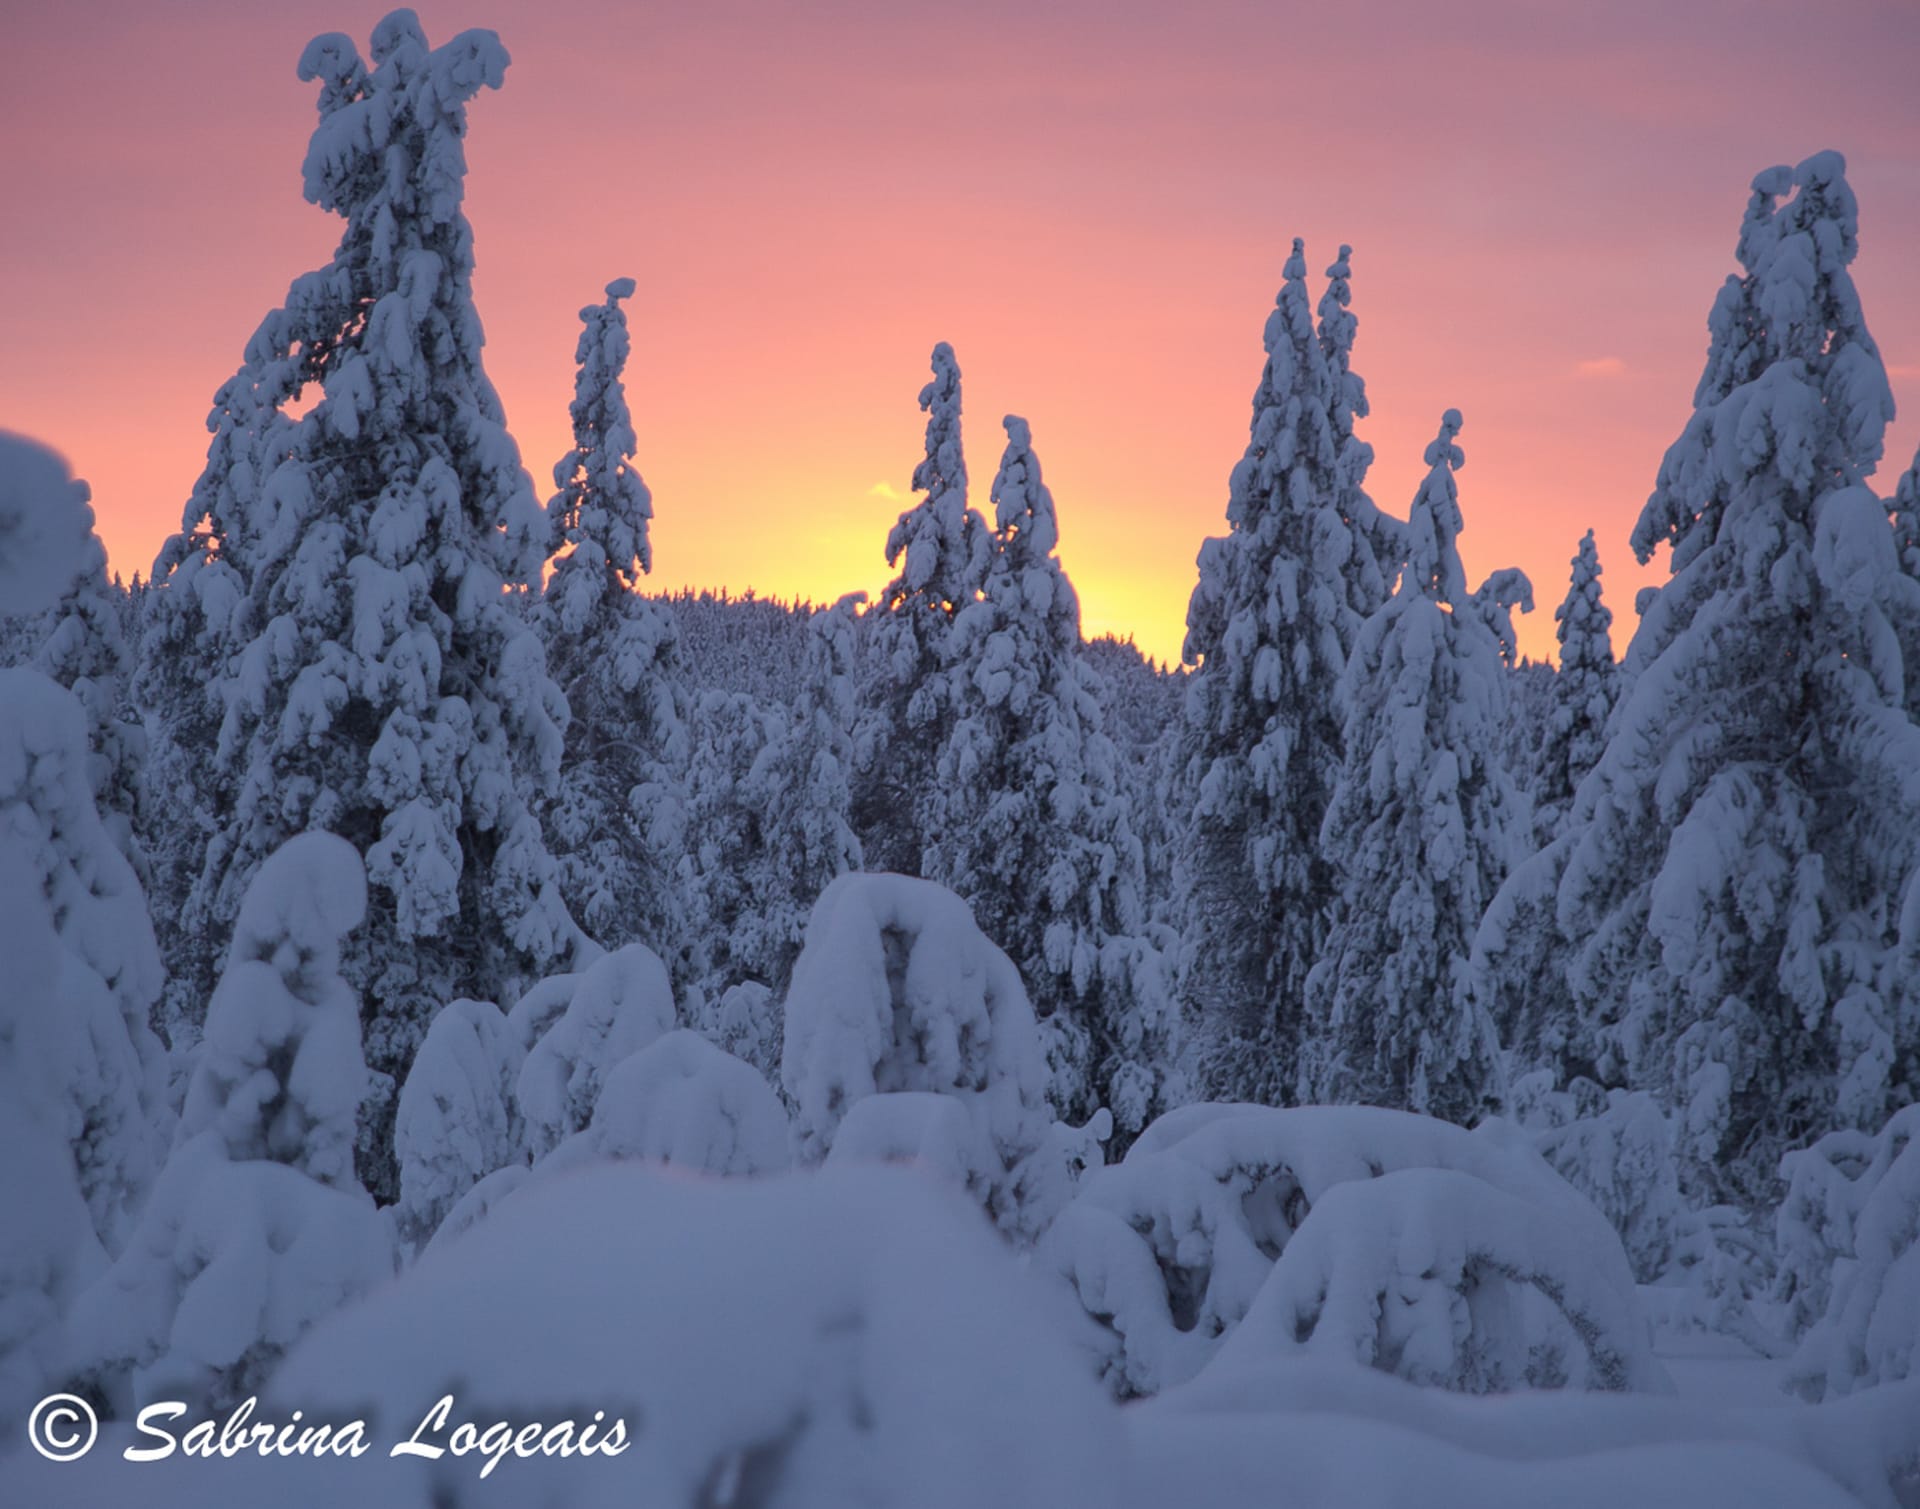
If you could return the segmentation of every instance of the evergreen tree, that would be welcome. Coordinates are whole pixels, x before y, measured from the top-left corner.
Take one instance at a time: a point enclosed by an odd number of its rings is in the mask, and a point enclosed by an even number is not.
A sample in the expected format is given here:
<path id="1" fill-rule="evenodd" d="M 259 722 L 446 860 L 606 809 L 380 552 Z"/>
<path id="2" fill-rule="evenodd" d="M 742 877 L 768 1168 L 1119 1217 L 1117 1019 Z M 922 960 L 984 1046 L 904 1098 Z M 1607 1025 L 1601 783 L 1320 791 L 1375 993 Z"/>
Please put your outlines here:
<path id="1" fill-rule="evenodd" d="M 1425 457 L 1431 469 L 1413 503 L 1405 538 L 1410 555 L 1393 598 L 1366 622 L 1356 643 L 1345 686 L 1344 761 L 1321 835 L 1323 851 L 1342 885 L 1324 953 L 1307 981 L 1311 1036 L 1302 1055 L 1301 1098 L 1407 1109 L 1467 1124 L 1498 1105 L 1503 1095 L 1493 1023 L 1465 989 L 1470 943 L 1486 903 L 1505 876 L 1519 832 L 1522 805 L 1494 751 L 1508 712 L 1507 676 L 1497 639 L 1480 613 L 1470 611 L 1456 540 L 1462 525 L 1454 474 L 1464 457 L 1454 442 L 1461 416 L 1450 409 Z"/>
<path id="2" fill-rule="evenodd" d="M 1398 521 L 1381 512 L 1363 488 L 1374 457 L 1373 448 L 1355 433 L 1356 422 L 1370 414 L 1363 378 L 1351 368 L 1358 321 L 1351 309 L 1351 246 L 1342 244 L 1334 264 L 1325 271 L 1329 281 L 1317 308 L 1317 337 L 1326 362 L 1338 492 L 1336 506 L 1348 528 L 1347 557 L 1342 566 L 1350 607 L 1362 618 L 1369 616 L 1388 599 L 1395 574 L 1406 553 L 1404 530 Z"/>
<path id="3" fill-rule="evenodd" d="M 863 869 L 863 852 L 850 817 L 851 732 L 856 713 L 857 608 L 865 594 L 854 594 L 809 617 L 806 663 L 796 703 L 784 730 L 757 755 L 746 778 L 746 797 L 758 814 L 763 837 L 762 860 L 748 880 L 756 900 L 750 924 L 735 941 L 747 977 L 783 988 L 797 958 L 814 902 L 837 875 Z"/>
<path id="4" fill-rule="evenodd" d="M 366 889 L 360 857 L 344 839 L 315 831 L 297 836 L 259 865 L 235 925 L 229 958 L 206 1015 L 206 1031 L 172 1151 L 118 1264 L 77 1303 L 71 1326 L 74 1356 L 86 1380 L 116 1396 L 130 1380 L 135 1403 L 182 1398 L 225 1409 L 253 1392 L 308 1326 L 393 1274 L 391 1230 L 355 1177 L 356 1113 L 365 1085 L 358 1004 L 340 972 L 341 940 L 365 915 Z"/>
<path id="5" fill-rule="evenodd" d="M 108 579 L 105 550 L 96 534 L 88 533 L 85 561 L 74 573 L 58 604 L 40 618 L 31 664 L 74 694 L 86 712 L 89 779 L 98 816 L 143 883 L 148 871 L 136 831 L 144 789 L 146 737 L 129 702 L 133 659 L 123 620 L 126 594 Z"/>
<path id="6" fill-rule="evenodd" d="M 142 633 L 135 662 L 133 696 L 143 715 L 147 737 L 146 800 L 137 811 L 136 840 L 147 859 L 150 906 L 166 976 L 158 1020 L 177 1056 L 196 1039 L 219 971 L 218 927 L 199 883 L 212 837 L 232 807 L 231 773 L 215 759 L 221 721 L 220 689 L 227 667 L 228 626 L 245 601 L 243 582 L 208 530 L 171 539 L 144 597 Z"/>
<path id="7" fill-rule="evenodd" d="M 1616 670 L 1609 634 L 1612 615 L 1601 599 L 1599 563 L 1592 530 L 1584 535 L 1573 560 L 1569 592 L 1555 612 L 1560 656 L 1544 727 L 1531 765 L 1535 847 L 1550 843 L 1580 784 L 1604 750 L 1606 726 L 1614 705 Z"/>
<path id="8" fill-rule="evenodd" d="M 1164 1106 L 1171 1010 L 1159 952 L 1146 941 L 1144 858 L 1121 783 L 1118 754 L 1104 730 L 1103 684 L 1080 657 L 1079 603 L 1056 554 L 1059 523 L 1025 419 L 1007 417 L 1008 444 L 992 488 L 997 523 L 981 598 L 954 619 L 943 701 L 952 711 L 951 731 L 939 755 L 937 790 L 942 800 L 928 824 L 927 874 L 966 898 L 981 929 L 1016 962 L 1042 1024 L 1053 1072 L 1052 1096 L 1059 1114 L 1079 1124 L 1108 1104 L 1124 1137 L 1138 1131 Z"/>
<path id="9" fill-rule="evenodd" d="M 1891 511 L 1898 564 L 1907 577 L 1920 582 L 1920 453 L 1916 455 L 1913 463 L 1898 481 Z M 1902 617 L 1899 621 L 1904 633 L 1901 646 L 1906 675 L 1906 704 L 1911 718 L 1920 723 L 1920 618 Z"/>
<path id="10" fill-rule="evenodd" d="M 371 71 L 344 36 L 320 36 L 302 54 L 301 77 L 321 80 L 320 117 L 306 161 L 306 197 L 348 222 L 329 266 L 299 279 L 249 343 L 245 365 L 217 399 L 208 467 L 188 508 L 189 528 L 162 558 L 177 573 L 192 558 L 233 564 L 247 592 L 216 637 L 231 649 L 215 763 L 233 804 L 213 832 L 196 892 L 217 936 L 227 930 L 261 861 L 294 833 L 327 828 L 363 854 L 375 896 L 342 968 L 365 1001 L 367 1059 L 377 1075 L 361 1169 L 382 1199 L 394 1195 L 390 1096 L 435 1008 L 456 996 L 507 1000 L 568 950 L 575 937 L 526 789 L 558 771 L 566 704 L 545 670 L 543 650 L 505 589 L 530 590 L 541 570 L 548 530 L 481 362 L 481 327 L 472 300 L 472 236 L 462 209 L 467 101 L 501 82 L 508 58 L 493 32 L 471 31 L 430 50 L 412 12 L 397 10 L 375 27 Z M 297 419 L 284 406 L 315 382 L 325 396 Z"/>
<path id="11" fill-rule="evenodd" d="M 547 506 L 558 554 L 538 614 L 553 675 L 563 689 L 571 714 L 559 782 L 542 805 L 564 896 L 587 931 L 608 948 L 643 940 L 668 960 L 682 956 L 687 922 L 674 877 L 683 825 L 677 766 L 687 757 L 686 733 L 670 673 L 676 649 L 676 630 L 670 613 L 638 592 L 650 564 L 651 495 L 631 463 L 636 442 L 622 381 L 631 343 L 621 300 L 634 293 L 633 279 L 608 283 L 605 303 L 583 309 L 572 416 L 574 445 L 553 469 L 558 490 Z"/>
<path id="12" fill-rule="evenodd" d="M 1920 830 L 1920 734 L 1903 710 L 1919 584 L 1900 571 L 1886 507 L 1861 485 L 1880 457 L 1892 397 L 1848 270 L 1857 252 L 1857 208 L 1837 153 L 1758 175 L 1738 246 L 1743 275 L 1727 280 L 1710 319 L 1712 341 L 1691 421 L 1667 454 L 1632 539 L 1641 560 L 1670 543 L 1672 577 L 1647 606 L 1624 663 L 1627 685 L 1603 756 L 1576 796 L 1557 893 L 1557 926 L 1571 944 L 1566 979 L 1600 1055 L 1599 1076 L 1650 1090 L 1676 1115 L 1684 1181 L 1694 1197 L 1755 1203 L 1769 1199 L 1782 1150 L 1840 1124 L 1870 1129 L 1920 1091 L 1920 1018 L 1911 963 L 1920 928 L 1914 849 Z"/>
<path id="13" fill-rule="evenodd" d="M 901 515 L 886 541 L 887 562 L 898 570 L 868 621 L 874 642 L 862 690 L 862 715 L 856 745 L 855 823 L 869 866 L 913 876 L 922 874 L 925 824 L 944 727 L 941 674 L 950 662 L 949 639 L 955 615 L 978 598 L 989 552 L 989 532 L 981 515 L 967 506 L 967 478 L 961 443 L 961 374 L 950 345 L 941 341 L 932 352 L 933 380 L 922 388 L 918 402 L 928 417 L 924 456 L 912 475 L 912 488 L 925 496 Z"/>
<path id="14" fill-rule="evenodd" d="M 1176 909 L 1182 922 L 1182 998 L 1197 1035 L 1199 1078 L 1213 1098 L 1277 1103 L 1293 1091 L 1305 979 L 1320 946 L 1334 885 L 1317 841 L 1342 749 L 1339 683 L 1360 625 L 1385 595 L 1374 543 L 1380 528 L 1359 484 L 1369 452 L 1351 436 L 1351 419 L 1363 411 L 1365 390 L 1347 366 L 1353 327 L 1346 311 L 1343 256 L 1316 332 L 1306 290 L 1303 244 L 1296 239 L 1264 338 L 1268 359 L 1254 399 L 1250 443 L 1231 479 L 1227 536 L 1204 542 L 1182 658 L 1197 668 L 1190 679 L 1181 752 L 1193 802 L 1178 864 Z"/>

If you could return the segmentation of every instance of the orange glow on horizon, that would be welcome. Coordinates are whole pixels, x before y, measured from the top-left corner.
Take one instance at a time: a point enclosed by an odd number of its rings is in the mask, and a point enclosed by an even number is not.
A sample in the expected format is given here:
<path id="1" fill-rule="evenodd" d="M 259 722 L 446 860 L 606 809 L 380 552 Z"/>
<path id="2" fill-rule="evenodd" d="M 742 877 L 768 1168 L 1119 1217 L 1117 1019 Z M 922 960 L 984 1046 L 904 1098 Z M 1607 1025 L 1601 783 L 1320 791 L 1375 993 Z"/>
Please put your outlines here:
<path id="1" fill-rule="evenodd" d="M 430 40 L 491 25 L 514 55 L 504 89 L 473 101 L 469 189 L 489 369 L 540 497 L 566 447 L 578 311 L 614 276 L 635 276 L 628 391 L 655 510 L 653 591 L 713 587 L 822 602 L 887 581 L 882 548 L 922 449 L 916 397 L 937 339 L 953 343 L 963 371 L 972 502 L 985 513 L 1007 412 L 1031 420 L 1088 634 L 1131 634 L 1151 657 L 1177 660 L 1200 539 L 1224 530 L 1224 506 L 1262 359 L 1259 338 L 1292 236 L 1305 235 L 1314 298 L 1340 241 L 1350 241 L 1375 502 L 1404 517 L 1439 412 L 1461 408 L 1468 576 L 1513 563 L 1532 575 L 1537 611 L 1520 621 L 1523 651 L 1546 656 L 1578 536 L 1596 528 L 1619 651 L 1631 636 L 1634 591 L 1664 571 L 1633 564 L 1626 537 L 1687 410 L 1752 173 L 1832 145 L 1846 152 L 1864 223 L 1856 280 L 1899 398 L 1920 380 L 1920 290 L 1907 274 L 1920 233 L 1920 100 L 1902 75 L 1920 43 L 1920 11 L 1855 0 L 1823 14 L 1824 44 L 1849 61 L 1844 90 L 1805 77 L 1796 7 L 1770 0 L 1729 16 L 1674 17 L 1650 0 L 1597 10 L 1509 3 L 1456 6 L 1444 27 L 1412 0 L 1301 13 L 1212 2 L 1181 12 L 1136 0 L 1059 7 L 717 3 L 642 19 L 607 0 L 421 5 Z M 9 20 L 21 69 L 1 107 L 0 193 L 14 212 L 0 239 L 0 423 L 56 445 L 88 481 L 115 570 L 146 572 L 204 462 L 206 410 L 261 317 L 334 250 L 340 224 L 298 194 L 315 89 L 294 79 L 294 58 L 314 31 L 342 29 L 364 48 L 384 4 L 143 6 L 82 0 Z M 1877 482 L 1887 492 L 1920 441 L 1920 401 L 1895 426 Z"/>

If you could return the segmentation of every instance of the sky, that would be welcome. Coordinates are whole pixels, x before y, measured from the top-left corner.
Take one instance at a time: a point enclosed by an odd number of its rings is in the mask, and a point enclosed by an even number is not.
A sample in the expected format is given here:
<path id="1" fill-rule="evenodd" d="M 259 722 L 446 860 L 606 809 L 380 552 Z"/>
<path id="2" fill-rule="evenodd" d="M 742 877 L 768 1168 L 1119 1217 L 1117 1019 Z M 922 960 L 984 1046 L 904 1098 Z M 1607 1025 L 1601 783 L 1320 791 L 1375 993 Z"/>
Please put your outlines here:
<path id="1" fill-rule="evenodd" d="M 1350 242 L 1375 502 L 1404 517 L 1443 409 L 1463 410 L 1462 552 L 1470 577 L 1518 564 L 1537 588 L 1521 647 L 1545 657 L 1577 537 L 1595 528 L 1622 651 L 1637 587 L 1662 575 L 1634 564 L 1627 540 L 1666 447 L 1683 429 L 1752 174 L 1828 147 L 1845 152 L 1863 216 L 1856 280 L 1902 407 L 1878 481 L 1888 491 L 1920 441 L 1920 4 L 1903 0 L 1666 0 L 1299 4 L 1266 0 L 619 4 L 619 0 L 461 1 L 416 6 L 432 43 L 473 25 L 496 29 L 514 58 L 503 87 L 471 105 L 469 198 L 489 371 L 541 497 L 566 446 L 578 313 L 614 277 L 635 277 L 628 390 L 655 509 L 653 583 L 826 600 L 888 580 L 883 545 L 923 446 L 917 397 L 935 341 L 952 342 L 962 368 L 972 501 L 984 511 L 1010 411 L 1030 419 L 1088 632 L 1130 635 L 1154 658 L 1177 658 L 1199 541 L 1219 532 L 1263 360 L 1260 338 L 1293 236 L 1305 237 L 1315 299 L 1341 242 Z M 143 572 L 179 517 L 205 457 L 207 410 L 261 318 L 338 243 L 339 221 L 302 201 L 299 177 L 317 89 L 294 76 L 301 47 L 316 31 L 345 30 L 362 47 L 385 6 L 264 0 L 0 0 L 11 67 L 0 122 L 0 424 L 55 444 L 88 480 L 114 569 Z"/>

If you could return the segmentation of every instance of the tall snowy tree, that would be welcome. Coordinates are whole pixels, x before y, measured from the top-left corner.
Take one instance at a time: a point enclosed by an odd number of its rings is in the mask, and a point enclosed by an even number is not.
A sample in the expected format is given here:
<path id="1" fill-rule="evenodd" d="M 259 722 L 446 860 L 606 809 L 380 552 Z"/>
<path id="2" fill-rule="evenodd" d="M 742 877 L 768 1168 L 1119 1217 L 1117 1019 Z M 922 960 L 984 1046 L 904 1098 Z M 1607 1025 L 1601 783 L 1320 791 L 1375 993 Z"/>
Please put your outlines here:
<path id="1" fill-rule="evenodd" d="M 912 488 L 925 495 L 899 518 L 886 541 L 887 562 L 898 570 L 868 621 L 874 641 L 868 675 L 863 679 L 854 804 L 855 825 L 871 868 L 912 875 L 922 874 L 925 806 L 932 799 L 938 750 L 944 734 L 941 673 L 952 659 L 948 641 L 955 615 L 978 598 L 989 554 L 989 532 L 982 516 L 967 506 L 967 477 L 961 443 L 961 374 L 950 345 L 941 341 L 932 352 L 933 379 L 920 390 L 919 405 L 928 416 L 924 456 L 913 472 Z"/>
<path id="2" fill-rule="evenodd" d="M 1425 455 L 1430 471 L 1413 503 L 1405 538 L 1409 555 L 1393 598 L 1366 622 L 1356 642 L 1345 685 L 1344 761 L 1322 831 L 1322 851 L 1340 880 L 1340 897 L 1323 954 L 1308 979 L 1309 1039 L 1302 1053 L 1300 1094 L 1304 1100 L 1404 1108 L 1468 1125 L 1501 1100 L 1497 1039 L 1491 1021 L 1465 989 L 1470 944 L 1486 903 L 1506 874 L 1519 834 L 1523 806 L 1495 752 L 1509 697 L 1499 640 L 1469 601 L 1455 540 L 1462 527 L 1454 472 L 1462 463 L 1459 413 L 1449 409 Z"/>
<path id="3" fill-rule="evenodd" d="M 967 899 L 982 930 L 1018 964 L 1041 1022 L 1053 1073 L 1052 1097 L 1061 1115 L 1078 1124 L 1107 1103 L 1124 1137 L 1138 1131 L 1164 1107 L 1172 1012 L 1160 952 L 1147 941 L 1144 857 L 1122 785 L 1117 751 L 1104 729 L 1104 686 L 1080 656 L 1079 600 L 1057 557 L 1058 520 L 1025 419 L 1006 417 L 1008 443 L 992 488 L 996 523 L 982 597 L 955 616 L 945 696 L 953 721 L 937 767 L 939 804 L 929 816 L 927 874 Z"/>
<path id="4" fill-rule="evenodd" d="M 1603 757 L 1579 789 L 1565 839 L 1555 921 L 1570 945 L 1566 979 L 1599 1053 L 1599 1076 L 1650 1090 L 1675 1114 L 1684 1180 L 1692 1197 L 1758 1203 L 1770 1198 L 1781 1151 L 1840 1124 L 1870 1129 L 1920 1092 L 1920 1005 L 1912 962 L 1920 931 L 1915 851 L 1920 829 L 1920 732 L 1904 712 L 1912 618 L 1920 609 L 1920 584 L 1900 570 L 1886 506 L 1861 485 L 1879 459 L 1893 400 L 1848 269 L 1857 254 L 1857 206 L 1836 152 L 1758 175 L 1737 248 L 1743 274 L 1727 280 L 1710 317 L 1711 344 L 1689 424 L 1667 454 L 1632 539 L 1642 561 L 1669 543 L 1673 576 L 1647 606 L 1624 663 L 1626 686 Z"/>
<path id="5" fill-rule="evenodd" d="M 1601 599 L 1600 568 L 1592 530 L 1584 535 L 1573 560 L 1569 591 L 1555 613 L 1560 650 L 1558 671 L 1553 679 L 1551 701 L 1532 762 L 1535 846 L 1543 847 L 1553 838 L 1582 780 L 1600 758 L 1616 693 L 1616 666 L 1609 637 L 1612 615 Z"/>
<path id="6" fill-rule="evenodd" d="M 632 278 L 608 283 L 604 303 L 583 308 L 572 416 L 574 445 L 553 469 L 558 490 L 547 506 L 557 555 L 538 614 L 552 673 L 564 691 L 571 714 L 560 779 L 543 809 L 564 896 L 586 930 L 607 947 L 641 940 L 669 959 L 684 945 L 685 917 L 674 876 L 683 826 L 676 768 L 686 757 L 686 735 L 669 670 L 675 653 L 676 629 L 666 609 L 638 593 L 650 565 L 651 494 L 632 464 L 636 441 L 623 386 L 630 339 L 621 300 L 634 294 Z"/>
<path id="7" fill-rule="evenodd" d="M 1920 581 L 1920 454 L 1916 454 L 1913 464 L 1902 475 L 1897 483 L 1891 511 L 1899 568 L 1911 579 Z M 1907 669 L 1906 702 L 1910 716 L 1920 723 L 1920 619 L 1903 618 L 1900 622 L 1904 633 L 1902 644 L 1903 661 Z"/>
<path id="8" fill-rule="evenodd" d="M 481 363 L 482 332 L 472 300 L 473 239 L 462 208 L 467 101 L 501 82 L 509 58 L 493 32 L 474 30 L 431 50 L 412 12 L 396 10 L 374 29 L 371 71 L 345 36 L 320 36 L 302 54 L 300 76 L 321 81 L 320 117 L 306 160 L 306 197 L 348 222 L 330 265 L 297 280 L 248 345 L 246 363 L 217 399 L 208 467 L 189 506 L 187 534 L 163 557 L 177 572 L 192 558 L 232 562 L 247 589 L 224 634 L 233 649 L 215 761 L 234 798 L 210 842 L 197 893 L 218 935 L 226 931 L 261 861 L 291 835 L 313 828 L 340 833 L 364 856 L 374 897 L 342 967 L 365 1001 L 367 1059 L 377 1074 L 361 1168 L 377 1195 L 392 1198 L 391 1093 L 436 1006 L 458 996 L 505 1000 L 565 953 L 575 937 L 526 788 L 557 773 L 567 708 L 506 588 L 531 589 L 542 567 L 548 529 Z M 297 419 L 286 407 L 314 383 L 324 396 Z"/>
<path id="9" fill-rule="evenodd" d="M 1342 244 L 1335 262 L 1325 270 L 1328 282 L 1317 309 L 1317 337 L 1326 362 L 1330 421 L 1335 449 L 1336 505 L 1350 532 L 1349 554 L 1343 566 L 1349 604 L 1358 616 L 1368 617 L 1387 600 L 1406 549 L 1403 526 L 1376 506 L 1363 487 L 1374 457 L 1373 448 L 1355 433 L 1355 424 L 1370 413 L 1363 377 L 1352 370 L 1352 354 L 1359 322 L 1351 309 L 1351 246 Z"/>
<path id="10" fill-rule="evenodd" d="M 126 594 L 108 579 L 104 547 L 95 534 L 89 534 L 85 563 L 75 572 L 58 605 L 41 618 L 31 664 L 74 694 L 86 711 L 89 778 L 98 815 L 143 882 L 147 877 L 144 854 L 136 833 L 143 798 L 147 740 L 130 702 L 133 653 L 126 636 L 123 614 Z"/>
<path id="11" fill-rule="evenodd" d="M 1305 976 L 1318 954 L 1334 880 L 1319 854 L 1319 833 L 1342 751 L 1339 685 L 1360 626 L 1385 595 L 1374 545 L 1380 526 L 1358 485 L 1369 453 L 1350 433 L 1365 396 L 1348 363 L 1353 328 L 1346 310 L 1343 256 L 1317 333 L 1308 299 L 1303 244 L 1296 239 L 1265 335 L 1267 363 L 1253 401 L 1250 443 L 1230 482 L 1227 535 L 1204 542 L 1182 658 L 1198 667 L 1190 679 L 1181 753 L 1195 798 L 1178 865 L 1177 903 L 1183 934 L 1182 1000 L 1197 1035 L 1198 1077 L 1214 1098 L 1280 1103 L 1293 1091 Z"/>

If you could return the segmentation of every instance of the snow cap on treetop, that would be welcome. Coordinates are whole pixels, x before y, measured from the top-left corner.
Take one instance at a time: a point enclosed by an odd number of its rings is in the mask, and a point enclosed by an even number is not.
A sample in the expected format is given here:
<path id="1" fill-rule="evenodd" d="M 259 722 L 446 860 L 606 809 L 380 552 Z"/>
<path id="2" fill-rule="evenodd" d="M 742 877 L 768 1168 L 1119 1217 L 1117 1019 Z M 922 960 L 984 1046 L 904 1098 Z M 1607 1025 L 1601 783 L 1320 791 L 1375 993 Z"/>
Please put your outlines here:
<path id="1" fill-rule="evenodd" d="M 1452 442 L 1462 426 L 1462 416 L 1457 409 L 1449 408 L 1443 415 L 1440 432 L 1434 441 L 1429 444 L 1424 457 L 1426 464 L 1431 466 L 1441 464 L 1443 460 L 1452 468 L 1457 470 L 1464 465 L 1464 453 Z"/>
<path id="2" fill-rule="evenodd" d="M 93 516 L 88 483 L 73 478 L 66 458 L 40 442 L 0 429 L 0 615 L 36 613 L 54 605 L 88 562 Z"/>
<path id="3" fill-rule="evenodd" d="M 637 286 L 636 281 L 630 277 L 623 277 L 610 281 L 604 289 L 610 300 L 615 301 L 634 296 Z"/>

